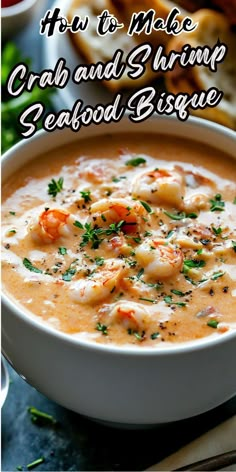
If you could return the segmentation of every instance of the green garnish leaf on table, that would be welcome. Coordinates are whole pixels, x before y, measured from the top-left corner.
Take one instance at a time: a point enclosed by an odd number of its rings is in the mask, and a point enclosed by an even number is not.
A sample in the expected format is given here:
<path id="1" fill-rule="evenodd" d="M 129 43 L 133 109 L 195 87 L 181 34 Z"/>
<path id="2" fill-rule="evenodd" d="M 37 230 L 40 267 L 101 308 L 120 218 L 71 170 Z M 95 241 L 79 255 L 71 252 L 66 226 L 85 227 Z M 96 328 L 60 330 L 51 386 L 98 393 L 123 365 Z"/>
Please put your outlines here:
<path id="1" fill-rule="evenodd" d="M 91 196 L 91 191 L 87 190 L 89 191 L 80 191 L 81 196 L 84 200 L 85 203 L 87 203 L 93 200 L 91 198 L 90 194 Z"/>
<path id="2" fill-rule="evenodd" d="M 172 296 L 168 296 L 164 297 L 165 304 L 166 303 L 170 305 L 176 305 L 181 307 L 185 307 L 186 305 L 186 303 L 184 302 L 175 302 L 172 300 Z"/>
<path id="3" fill-rule="evenodd" d="M 16 468 L 16 470 L 21 471 L 23 470 L 23 467 L 20 465 L 19 464 Z"/>
<path id="4" fill-rule="evenodd" d="M 66 255 L 67 253 L 67 248 L 63 247 L 59 247 L 58 250 L 59 254 L 62 255 Z"/>
<path id="5" fill-rule="evenodd" d="M 224 211 L 225 203 L 222 199 L 222 198 L 221 194 L 216 194 L 213 200 L 211 198 L 209 202 L 211 203 L 210 211 L 214 212 L 215 211 Z"/>
<path id="6" fill-rule="evenodd" d="M 23 92 L 19 97 L 13 97 L 8 93 L 6 85 L 9 75 L 16 65 L 23 62 L 29 66 L 31 61 L 27 58 L 23 57 L 20 51 L 13 42 L 7 42 L 4 47 L 2 52 L 1 71 L 2 99 L 1 108 L 2 142 L 1 144 L 2 152 L 5 152 L 15 144 L 22 139 L 21 133 L 22 129 L 19 123 L 19 115 L 29 106 L 36 102 L 42 102 L 45 107 L 51 108 L 51 100 L 52 96 L 55 92 L 55 89 L 49 88 L 42 90 L 36 85 L 34 86 L 33 90 L 29 92 L 27 91 Z M 42 119 L 38 124 L 38 129 L 42 127 Z M 16 85 L 20 84 L 20 82 L 16 80 Z"/>
<path id="7" fill-rule="evenodd" d="M 108 335 L 108 330 L 106 325 L 102 324 L 99 321 L 96 326 L 96 330 L 102 332 L 103 335 Z"/>
<path id="8" fill-rule="evenodd" d="M 48 194 L 52 196 L 52 197 L 56 197 L 58 193 L 60 193 L 63 189 L 63 184 L 64 180 L 63 177 L 60 177 L 57 182 L 55 179 L 52 179 L 48 185 Z"/>
<path id="9" fill-rule="evenodd" d="M 57 421 L 53 416 L 41 411 L 34 407 L 28 407 L 28 412 L 30 413 L 31 417 L 31 421 L 35 423 L 38 422 L 46 423 L 51 424 L 57 424 Z"/>
<path id="10" fill-rule="evenodd" d="M 32 272 L 39 273 L 41 273 L 42 275 L 43 271 L 42 270 L 34 266 L 29 259 L 25 258 L 23 260 L 23 264 L 25 267 L 27 269 Z"/>
<path id="11" fill-rule="evenodd" d="M 147 163 L 145 162 L 147 161 L 143 158 L 141 157 L 137 157 L 129 160 L 125 163 L 127 166 L 131 166 L 136 167 L 140 165 L 141 164 Z"/>
<path id="12" fill-rule="evenodd" d="M 151 214 L 152 212 L 153 214 L 153 211 L 151 207 L 144 201 L 140 201 L 141 205 L 144 207 L 147 212 Z"/>
<path id="13" fill-rule="evenodd" d="M 167 211 L 164 211 L 164 214 L 170 218 L 174 220 L 181 220 L 187 218 L 195 219 L 199 216 L 195 213 L 191 213 L 187 214 L 184 212 L 171 213 Z"/>
<path id="14" fill-rule="evenodd" d="M 219 322 L 217 320 L 213 320 L 213 319 L 207 322 L 207 326 L 208 326 L 215 329 L 218 327 Z"/>
<path id="15" fill-rule="evenodd" d="M 30 470 L 37 466 L 41 464 L 45 461 L 44 457 L 39 457 L 41 458 L 37 459 L 34 461 L 30 463 L 26 466 L 28 470 Z"/>

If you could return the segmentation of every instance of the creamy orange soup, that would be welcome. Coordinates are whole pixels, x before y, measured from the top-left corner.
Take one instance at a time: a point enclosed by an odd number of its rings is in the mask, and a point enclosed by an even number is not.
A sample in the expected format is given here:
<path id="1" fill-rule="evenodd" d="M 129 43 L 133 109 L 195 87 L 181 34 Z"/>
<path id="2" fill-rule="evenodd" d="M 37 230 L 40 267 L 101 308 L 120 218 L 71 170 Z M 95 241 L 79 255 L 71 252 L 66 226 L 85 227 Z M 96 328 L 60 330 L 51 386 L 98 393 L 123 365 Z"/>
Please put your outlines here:
<path id="1" fill-rule="evenodd" d="M 29 312 L 63 332 L 100 343 L 112 343 L 117 345 L 164 346 L 194 340 L 211 335 L 218 336 L 236 327 L 236 162 L 212 148 L 182 140 L 144 134 L 111 136 L 87 140 L 55 150 L 34 160 L 11 177 L 3 187 L 2 221 L 3 267 L 2 275 L 4 290 Z"/>

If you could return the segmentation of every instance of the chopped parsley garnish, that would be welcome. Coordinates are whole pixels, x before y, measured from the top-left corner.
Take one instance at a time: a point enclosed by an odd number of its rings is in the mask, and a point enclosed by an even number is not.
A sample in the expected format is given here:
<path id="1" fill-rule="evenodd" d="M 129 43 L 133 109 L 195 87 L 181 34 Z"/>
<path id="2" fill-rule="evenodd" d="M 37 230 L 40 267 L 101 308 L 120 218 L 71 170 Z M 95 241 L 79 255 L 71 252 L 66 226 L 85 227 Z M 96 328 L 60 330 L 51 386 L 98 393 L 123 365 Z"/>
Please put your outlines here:
<path id="1" fill-rule="evenodd" d="M 119 221 L 121 222 L 115 223 L 110 224 L 108 229 L 102 230 L 104 233 L 104 234 L 109 236 L 110 235 L 114 233 L 119 233 L 121 229 L 121 227 L 127 223 L 123 220 Z"/>
<path id="2" fill-rule="evenodd" d="M 80 191 L 81 196 L 84 200 L 85 203 L 87 203 L 93 200 L 91 199 L 90 194 L 91 196 L 91 191 L 87 190 L 89 191 Z"/>
<path id="3" fill-rule="evenodd" d="M 168 239 L 172 237 L 174 235 L 175 231 L 174 230 L 170 230 L 167 235 L 166 238 Z"/>
<path id="4" fill-rule="evenodd" d="M 210 320 L 207 322 L 207 326 L 208 326 L 215 329 L 218 327 L 219 322 L 216 320 L 212 320 L 214 319 Z"/>
<path id="5" fill-rule="evenodd" d="M 220 227 L 218 228 L 212 227 L 212 229 L 215 235 L 217 235 L 217 236 L 221 234 L 222 232 L 222 228 Z"/>
<path id="6" fill-rule="evenodd" d="M 57 194 L 63 190 L 63 184 L 64 180 L 61 176 L 57 182 L 55 179 L 52 179 L 50 183 L 48 185 L 48 194 L 54 197 L 56 197 Z"/>
<path id="7" fill-rule="evenodd" d="M 97 330 L 101 332 L 102 332 L 103 335 L 108 335 L 108 330 L 106 325 L 102 324 L 99 321 L 96 326 L 96 330 Z"/>
<path id="8" fill-rule="evenodd" d="M 141 157 L 138 157 L 130 160 L 129 160 L 125 163 L 127 166 L 131 166 L 136 167 L 140 165 L 141 164 L 147 163 L 145 159 Z"/>
<path id="9" fill-rule="evenodd" d="M 132 330 L 134 329 L 129 328 L 127 331 L 129 335 L 133 335 L 135 336 L 137 340 L 142 341 L 143 341 L 145 335 L 145 331 L 141 331 L 143 332 L 141 334 L 136 331 Z"/>
<path id="10" fill-rule="evenodd" d="M 103 266 L 105 262 L 104 258 L 102 257 L 95 257 L 95 262 L 97 266 Z"/>
<path id="11" fill-rule="evenodd" d="M 133 238 L 134 242 L 136 242 L 138 244 L 142 243 L 141 242 L 141 238 L 137 237 L 135 237 Z"/>
<path id="12" fill-rule="evenodd" d="M 148 231 L 145 231 L 144 236 L 144 237 L 148 237 L 152 236 L 152 232 Z"/>
<path id="13" fill-rule="evenodd" d="M 181 291 L 174 289 L 172 289 L 171 292 L 172 293 L 178 296 L 182 297 L 186 296 L 184 295 L 186 294 Z"/>
<path id="14" fill-rule="evenodd" d="M 160 335 L 160 333 L 158 332 L 154 332 L 156 333 L 152 333 L 150 337 L 153 341 L 154 340 L 157 339 Z"/>
<path id="15" fill-rule="evenodd" d="M 63 247 L 59 247 L 58 250 L 59 254 L 64 255 L 68 254 L 67 253 L 67 248 Z"/>
<path id="16" fill-rule="evenodd" d="M 206 263 L 204 260 L 200 260 L 194 259 L 190 260 L 186 259 L 185 261 L 184 259 L 184 270 L 188 270 L 192 268 L 199 269 L 205 267 Z"/>
<path id="17" fill-rule="evenodd" d="M 211 207 L 210 206 L 210 211 L 214 212 L 215 211 L 224 211 L 225 203 L 222 199 L 222 198 L 221 194 L 216 194 L 214 198 L 215 199 L 210 199 Z"/>
<path id="18" fill-rule="evenodd" d="M 161 283 L 148 283 L 142 280 L 141 281 L 141 282 L 151 288 L 153 288 L 157 290 L 160 290 L 163 286 L 163 284 Z"/>
<path id="19" fill-rule="evenodd" d="M 153 211 L 151 207 L 144 201 L 140 201 L 141 204 L 145 209 L 148 213 L 153 213 Z"/>
<path id="20" fill-rule="evenodd" d="M 184 275 L 185 279 L 193 285 L 196 286 L 199 284 L 193 280 L 193 279 L 186 275 L 185 276 Z"/>
<path id="21" fill-rule="evenodd" d="M 121 177 L 113 177 L 112 180 L 114 183 L 118 183 L 119 182 L 123 179 L 126 179 L 128 177 L 124 176 L 119 176 Z"/>
<path id="22" fill-rule="evenodd" d="M 15 229 L 11 229 L 10 231 L 9 229 L 9 233 L 15 234 L 16 232 L 16 230 Z"/>
<path id="23" fill-rule="evenodd" d="M 91 245 L 92 249 L 97 249 L 103 240 L 104 239 L 99 239 L 99 235 L 104 232 L 103 231 L 101 228 L 92 228 L 92 227 L 91 223 L 85 223 L 84 228 L 86 230 L 84 234 L 82 236 L 82 241 L 80 244 L 81 247 L 83 247 L 90 242 L 91 242 L 92 246 Z"/>
<path id="24" fill-rule="evenodd" d="M 211 280 L 215 281 L 216 280 L 221 277 L 225 275 L 225 272 L 219 271 L 220 272 L 216 272 L 212 275 Z"/>
<path id="25" fill-rule="evenodd" d="M 164 299 L 165 303 L 169 304 L 170 305 L 176 305 L 181 307 L 185 307 L 186 305 L 186 303 L 184 302 L 175 302 L 172 300 L 172 296 L 165 296 Z"/>
<path id="26" fill-rule="evenodd" d="M 236 241 L 232 241 L 232 247 L 234 251 L 235 253 L 236 251 Z"/>
<path id="27" fill-rule="evenodd" d="M 137 275 L 137 279 L 140 280 L 140 279 L 143 275 L 144 274 L 144 270 L 145 269 L 141 268 Z"/>
<path id="28" fill-rule="evenodd" d="M 41 422 L 55 424 L 57 423 L 57 421 L 53 416 L 41 411 L 34 407 L 29 407 L 28 410 L 31 416 L 31 421 L 35 423 L 36 422 Z"/>
<path id="29" fill-rule="evenodd" d="M 26 466 L 28 470 L 29 470 L 39 465 L 44 462 L 45 458 L 44 460 L 44 457 L 40 457 L 40 458 L 34 461 Z"/>
<path id="30" fill-rule="evenodd" d="M 198 215 L 195 213 L 191 213 L 187 214 L 184 212 L 171 213 L 167 211 L 164 211 L 164 214 L 170 218 L 174 220 L 181 220 L 187 218 L 196 219 Z"/>
<path id="31" fill-rule="evenodd" d="M 13 211 L 9 211 L 9 215 L 10 214 L 14 216 L 16 213 Z"/>
<path id="32" fill-rule="evenodd" d="M 44 272 L 40 269 L 34 266 L 29 259 L 25 258 L 23 260 L 23 264 L 25 267 L 27 269 L 32 272 L 38 273 L 42 273 Z"/>
<path id="33" fill-rule="evenodd" d="M 76 261 L 73 261 L 69 267 L 62 275 L 63 282 L 64 281 L 69 282 L 71 281 L 73 276 L 75 275 L 77 271 L 75 267 L 74 266 L 74 265 Z"/>
<path id="34" fill-rule="evenodd" d="M 84 227 L 82 223 L 77 220 L 72 224 L 75 226 L 81 229 L 84 229 Z"/>
<path id="35" fill-rule="evenodd" d="M 139 297 L 139 300 L 145 301 L 151 303 L 155 304 L 156 303 L 158 302 L 154 299 L 151 299 L 143 297 Z"/>

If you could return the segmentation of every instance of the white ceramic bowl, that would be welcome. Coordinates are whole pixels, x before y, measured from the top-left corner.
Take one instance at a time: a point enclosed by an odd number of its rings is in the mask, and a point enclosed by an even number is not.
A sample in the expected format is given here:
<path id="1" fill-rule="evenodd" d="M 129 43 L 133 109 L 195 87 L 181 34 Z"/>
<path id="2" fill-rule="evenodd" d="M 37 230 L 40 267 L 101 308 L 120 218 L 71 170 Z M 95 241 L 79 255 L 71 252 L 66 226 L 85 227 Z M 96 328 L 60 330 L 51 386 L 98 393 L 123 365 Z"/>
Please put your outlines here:
<path id="1" fill-rule="evenodd" d="M 235 361 L 236 357 L 236 332 L 228 332 L 218 338 L 206 338 L 191 343 L 165 348 L 135 348 L 131 350 L 126 348 L 104 346 L 91 342 L 78 340 L 44 325 L 28 315 L 3 293 L 2 330 L 2 343 L 3 353 L 17 371 L 31 384 L 51 399 L 72 410 L 95 419 L 132 425 L 148 425 L 178 420 L 197 415 L 215 407 L 233 396 L 236 391 Z M 31 140 L 22 142 L 16 146 L 4 156 L 2 172 L 4 180 L 25 163 L 36 156 L 53 148 L 79 139 L 108 133 L 129 132 L 139 133 L 143 132 L 162 133 L 167 136 L 174 135 L 191 139 L 209 144 L 236 157 L 236 138 L 234 132 L 213 123 L 193 118 L 184 123 L 169 117 L 152 119 L 140 124 L 132 124 L 126 116 L 120 123 L 82 128 L 78 134 L 66 130 L 54 133 L 39 132 Z"/>
<path id="2" fill-rule="evenodd" d="M 9 7 L 1 8 L 1 19 L 2 35 L 3 39 L 9 38 L 13 35 L 17 34 L 20 30 L 24 28 L 31 19 L 36 7 L 38 0 L 23 0 L 18 3 Z"/>

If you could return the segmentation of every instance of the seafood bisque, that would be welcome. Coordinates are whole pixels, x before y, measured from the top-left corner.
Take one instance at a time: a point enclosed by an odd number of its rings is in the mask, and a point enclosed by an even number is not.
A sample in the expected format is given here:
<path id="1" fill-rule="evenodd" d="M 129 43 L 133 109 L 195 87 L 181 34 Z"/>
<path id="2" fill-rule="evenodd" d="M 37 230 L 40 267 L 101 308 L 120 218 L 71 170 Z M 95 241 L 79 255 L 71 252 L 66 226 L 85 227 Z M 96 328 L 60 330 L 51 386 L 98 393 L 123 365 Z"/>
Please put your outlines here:
<path id="1" fill-rule="evenodd" d="M 236 166 L 235 160 L 210 147 L 186 140 L 146 134 L 124 134 L 86 140 L 53 151 L 34 160 L 15 174 L 3 185 L 2 227 L 2 276 L 4 291 L 27 311 L 29 316 L 35 316 L 57 329 L 82 339 L 87 339 L 100 343 L 130 346 L 150 347 L 169 346 L 210 336 L 223 336 L 225 332 L 236 329 Z"/>

